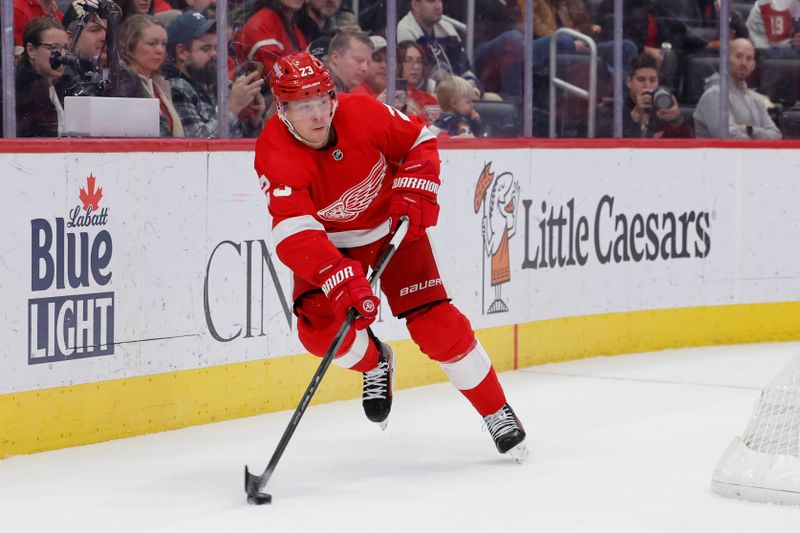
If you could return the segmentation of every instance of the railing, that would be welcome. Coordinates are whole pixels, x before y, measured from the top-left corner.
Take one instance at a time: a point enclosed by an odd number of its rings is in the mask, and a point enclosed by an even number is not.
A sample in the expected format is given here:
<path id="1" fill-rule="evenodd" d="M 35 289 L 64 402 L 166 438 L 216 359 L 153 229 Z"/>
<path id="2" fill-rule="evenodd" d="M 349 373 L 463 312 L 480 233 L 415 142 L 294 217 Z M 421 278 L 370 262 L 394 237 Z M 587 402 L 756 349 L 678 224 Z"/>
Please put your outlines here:
<path id="1" fill-rule="evenodd" d="M 587 110 L 588 115 L 587 122 L 587 136 L 593 139 L 595 135 L 595 127 L 597 92 L 597 49 L 595 41 L 591 38 L 569 28 L 560 28 L 554 34 L 550 42 L 549 95 L 549 138 L 555 138 L 557 118 L 556 113 L 557 103 L 557 89 L 561 89 L 567 93 L 575 95 L 588 101 Z M 558 57 L 557 46 L 559 35 L 567 35 L 584 42 L 588 45 L 590 50 L 589 61 L 589 86 L 588 90 L 576 86 L 557 76 Z"/>

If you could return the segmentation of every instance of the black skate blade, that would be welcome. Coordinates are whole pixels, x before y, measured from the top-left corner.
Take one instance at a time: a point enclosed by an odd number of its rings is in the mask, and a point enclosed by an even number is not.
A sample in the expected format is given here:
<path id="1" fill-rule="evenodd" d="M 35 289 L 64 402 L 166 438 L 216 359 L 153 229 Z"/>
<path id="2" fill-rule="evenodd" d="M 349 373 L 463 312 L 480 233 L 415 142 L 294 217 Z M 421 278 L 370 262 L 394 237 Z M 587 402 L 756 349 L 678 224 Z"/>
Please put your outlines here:
<path id="1" fill-rule="evenodd" d="M 249 504 L 260 505 L 271 503 L 272 499 L 271 495 L 267 493 L 261 492 L 260 488 L 261 482 L 261 477 L 251 474 L 247 466 L 245 466 L 245 490 L 247 494 L 247 501 Z"/>

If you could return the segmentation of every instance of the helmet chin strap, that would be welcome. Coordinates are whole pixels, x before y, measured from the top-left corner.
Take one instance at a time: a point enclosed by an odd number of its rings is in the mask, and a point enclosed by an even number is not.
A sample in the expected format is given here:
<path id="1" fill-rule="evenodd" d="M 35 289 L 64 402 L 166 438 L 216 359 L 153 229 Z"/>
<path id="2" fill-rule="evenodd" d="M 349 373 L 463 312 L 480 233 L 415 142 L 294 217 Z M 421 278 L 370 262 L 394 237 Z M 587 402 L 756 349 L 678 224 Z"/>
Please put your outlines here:
<path id="1" fill-rule="evenodd" d="M 290 133 L 299 141 L 313 148 L 318 148 L 322 146 L 327 142 L 328 138 L 327 134 L 325 140 L 319 143 L 315 143 L 302 137 L 296 130 L 286 115 L 285 108 L 285 103 L 276 101 L 276 107 L 279 118 L 287 127 Z M 332 101 L 332 105 L 330 115 L 331 122 L 328 129 L 328 134 L 332 125 L 332 121 L 336 110 L 338 106 L 338 99 L 334 91 L 330 91 L 329 95 Z"/>

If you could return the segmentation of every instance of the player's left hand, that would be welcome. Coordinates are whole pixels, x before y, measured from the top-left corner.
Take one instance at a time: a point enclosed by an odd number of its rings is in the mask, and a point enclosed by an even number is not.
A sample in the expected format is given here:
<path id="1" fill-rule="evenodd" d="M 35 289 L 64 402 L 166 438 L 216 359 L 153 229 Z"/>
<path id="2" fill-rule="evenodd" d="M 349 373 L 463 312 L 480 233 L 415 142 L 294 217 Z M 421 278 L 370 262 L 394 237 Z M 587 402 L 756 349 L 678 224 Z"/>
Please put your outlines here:
<path id="1" fill-rule="evenodd" d="M 423 236 L 427 228 L 435 225 L 438 221 L 439 207 L 437 200 L 438 189 L 441 183 L 432 162 L 428 160 L 412 160 L 403 164 L 398 171 L 393 182 L 392 194 L 389 209 L 392 222 L 392 230 L 396 229 L 402 216 L 409 216 L 409 225 L 405 240 L 411 242 Z"/>

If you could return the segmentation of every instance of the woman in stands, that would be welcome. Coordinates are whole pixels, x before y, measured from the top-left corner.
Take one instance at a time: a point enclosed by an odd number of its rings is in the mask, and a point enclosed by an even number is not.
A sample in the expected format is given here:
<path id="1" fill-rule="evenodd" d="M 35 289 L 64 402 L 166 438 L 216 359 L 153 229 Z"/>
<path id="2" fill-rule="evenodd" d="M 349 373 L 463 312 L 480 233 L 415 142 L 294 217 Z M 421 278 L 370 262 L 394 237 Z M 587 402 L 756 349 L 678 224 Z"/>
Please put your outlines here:
<path id="1" fill-rule="evenodd" d="M 304 0 L 262 0 L 255 5 L 259 9 L 245 23 L 241 30 L 234 36 L 234 45 L 238 63 L 245 65 L 252 62 L 263 64 L 265 73 L 270 71 L 277 58 L 296 52 L 305 50 L 308 44 L 297 24 L 297 14 L 304 4 Z"/>
<path id="2" fill-rule="evenodd" d="M 158 98 L 160 106 L 160 130 L 163 137 L 183 137 L 184 134 L 180 118 L 171 101 L 171 92 L 169 84 L 159 72 L 166 56 L 167 36 L 166 28 L 156 19 L 149 15 L 135 14 L 126 20 L 120 27 L 120 51 L 125 64 L 120 73 L 120 95 L 129 97 Z"/>
<path id="3" fill-rule="evenodd" d="M 153 0 L 115 0 L 122 10 L 121 22 L 126 20 L 135 14 L 152 15 L 154 14 L 154 4 Z"/>
<path id="4" fill-rule="evenodd" d="M 431 83 L 427 76 L 428 69 L 424 61 L 423 49 L 416 42 L 410 41 L 404 41 L 398 44 L 398 78 L 407 80 L 407 113 L 424 116 L 434 122 L 438 117 L 439 112 L 438 101 L 435 95 L 429 92 Z"/>
<path id="5" fill-rule="evenodd" d="M 63 76 L 64 69 L 63 65 L 57 69 L 50 68 L 51 51 L 56 50 L 63 52 L 67 49 L 68 43 L 67 35 L 58 21 L 51 18 L 39 17 L 31 20 L 24 28 L 22 39 L 23 51 L 17 62 L 15 75 L 16 97 L 17 137 L 54 137 L 63 133 L 64 115 L 63 108 L 56 93 L 54 82 Z"/>

